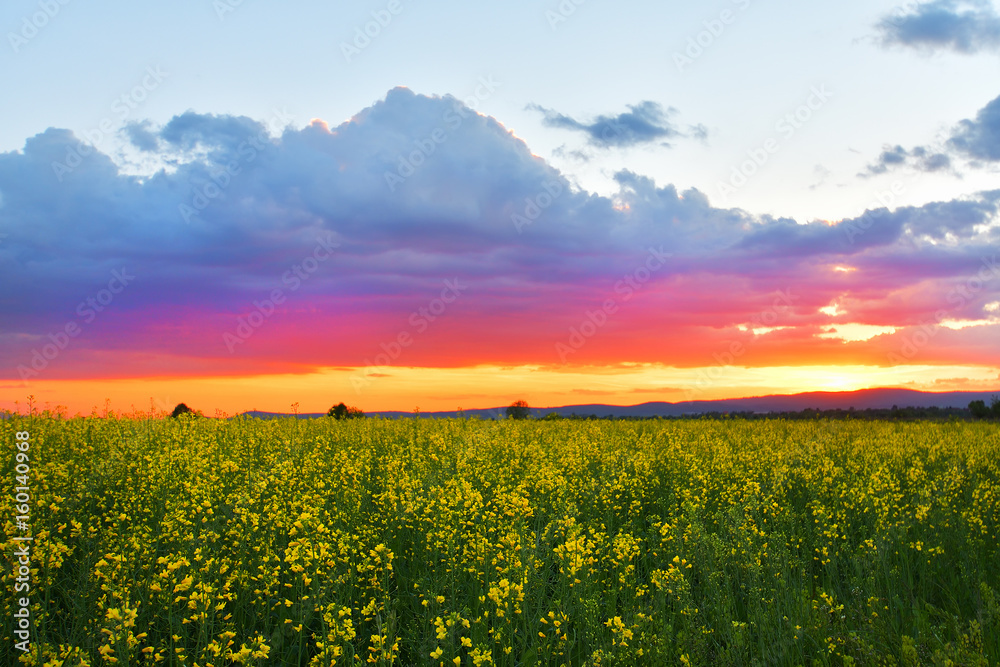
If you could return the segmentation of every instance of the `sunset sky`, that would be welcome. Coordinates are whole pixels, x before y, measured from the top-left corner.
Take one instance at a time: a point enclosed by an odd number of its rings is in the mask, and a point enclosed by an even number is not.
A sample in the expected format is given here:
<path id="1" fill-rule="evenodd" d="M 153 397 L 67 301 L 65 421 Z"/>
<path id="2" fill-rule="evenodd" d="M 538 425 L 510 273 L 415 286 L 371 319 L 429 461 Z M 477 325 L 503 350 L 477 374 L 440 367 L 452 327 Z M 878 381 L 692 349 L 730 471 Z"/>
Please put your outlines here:
<path id="1" fill-rule="evenodd" d="M 87 414 L 93 406 L 168 410 L 181 401 L 203 411 L 323 411 L 340 400 L 369 411 L 492 407 L 523 398 L 533 406 L 687 400 L 872 387 L 905 387 L 933 391 L 1000 389 L 1000 5 L 986 1 L 794 3 L 735 0 L 701 3 L 577 0 L 511 3 L 182 0 L 166 4 L 11 0 L 0 6 L 0 87 L 4 92 L 0 130 L 0 410 L 34 399 Z"/>

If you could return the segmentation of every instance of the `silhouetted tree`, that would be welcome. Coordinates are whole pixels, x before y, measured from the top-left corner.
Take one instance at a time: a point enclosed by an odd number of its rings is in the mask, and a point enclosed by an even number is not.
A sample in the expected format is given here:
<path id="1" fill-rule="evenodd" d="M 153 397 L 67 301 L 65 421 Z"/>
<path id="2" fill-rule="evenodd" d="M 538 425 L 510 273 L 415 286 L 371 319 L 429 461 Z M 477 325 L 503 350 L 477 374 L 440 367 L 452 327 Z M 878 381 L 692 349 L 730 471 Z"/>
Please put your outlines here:
<path id="1" fill-rule="evenodd" d="M 991 410 L 993 418 L 1000 419 L 1000 400 L 997 396 L 993 396 L 991 404 Z"/>
<path id="2" fill-rule="evenodd" d="M 988 418 L 991 413 L 991 409 L 987 406 L 983 400 L 974 400 L 968 406 L 968 408 L 974 418 L 981 419 Z"/>
<path id="3" fill-rule="evenodd" d="M 327 415 L 339 420 L 343 419 L 362 418 L 365 416 L 362 410 L 353 406 L 347 406 L 342 402 L 330 408 Z"/>
<path id="4" fill-rule="evenodd" d="M 179 403 L 174 409 L 170 415 L 172 418 L 176 418 L 183 414 L 195 414 L 193 410 L 188 407 L 185 403 Z"/>
<path id="5" fill-rule="evenodd" d="M 530 415 L 530 410 L 527 402 L 523 400 L 518 400 L 511 404 L 506 410 L 506 414 L 508 418 L 517 419 L 527 419 Z"/>

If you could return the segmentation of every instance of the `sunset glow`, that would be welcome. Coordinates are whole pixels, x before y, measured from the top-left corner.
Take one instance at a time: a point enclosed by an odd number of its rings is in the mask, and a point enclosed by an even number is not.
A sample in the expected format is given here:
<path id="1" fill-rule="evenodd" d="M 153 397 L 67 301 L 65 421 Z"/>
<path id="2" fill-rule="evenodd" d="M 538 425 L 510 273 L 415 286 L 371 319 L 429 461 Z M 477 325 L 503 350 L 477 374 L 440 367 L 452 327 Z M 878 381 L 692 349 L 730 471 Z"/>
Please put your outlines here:
<path id="1" fill-rule="evenodd" d="M 464 10 L 532 36 L 525 54 L 469 19 L 455 54 L 437 53 L 456 33 L 414 6 L 360 48 L 354 29 L 372 18 L 341 7 L 291 31 L 328 49 L 263 61 L 242 30 L 273 31 L 290 20 L 249 4 L 206 25 L 194 14 L 162 21 L 216 37 L 225 60 L 163 41 L 135 45 L 145 66 L 97 65 L 94 54 L 64 51 L 71 23 L 58 21 L 13 47 L 18 73 L 1 75 L 8 90 L 31 89 L 38 103 L 11 110 L 0 143 L 0 407 L 13 410 L 28 398 L 87 414 L 93 409 L 166 409 L 183 400 L 207 413 L 251 410 L 318 412 L 343 399 L 368 411 L 494 407 L 521 398 L 538 407 L 592 402 L 626 404 L 879 387 L 989 391 L 1000 388 L 1000 203 L 1000 105 L 988 40 L 966 48 L 885 18 L 893 8 L 852 2 L 839 9 L 817 8 L 807 30 L 791 30 L 780 10 L 733 3 L 734 22 L 708 42 L 699 9 L 650 6 L 643 12 L 588 5 L 565 17 L 513 8 L 500 17 L 482 8 Z M 81 63 L 99 91 L 58 105 L 47 97 L 48 59 Z M 635 51 L 598 62 L 589 46 L 608 30 Z M 774 75 L 768 86 L 750 85 L 744 67 Z M 781 60 L 745 44 L 774 43 Z M 78 87 L 58 72 L 53 85 Z M 5 23 L 21 25 L 12 7 Z M 117 19 L 134 28 L 137 14 Z"/>

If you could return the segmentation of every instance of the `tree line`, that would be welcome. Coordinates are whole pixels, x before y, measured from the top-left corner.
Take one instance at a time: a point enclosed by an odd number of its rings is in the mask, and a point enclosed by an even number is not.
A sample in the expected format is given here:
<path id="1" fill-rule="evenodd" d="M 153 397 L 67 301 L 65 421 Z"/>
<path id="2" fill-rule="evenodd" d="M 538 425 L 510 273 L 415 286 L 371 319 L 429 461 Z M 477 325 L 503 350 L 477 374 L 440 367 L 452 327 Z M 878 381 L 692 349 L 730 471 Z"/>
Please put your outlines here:
<path id="1" fill-rule="evenodd" d="M 764 413 L 748 411 L 720 412 L 716 411 L 669 416 L 639 417 L 616 417 L 610 414 L 602 417 L 595 414 L 562 416 L 554 411 L 538 418 L 544 420 L 566 419 L 570 420 L 623 419 L 633 420 L 652 419 L 722 419 L 727 418 L 750 419 L 854 419 L 892 421 L 968 419 L 979 420 L 1000 420 L 1000 398 L 994 395 L 989 406 L 982 400 L 972 401 L 967 408 L 947 407 L 917 407 L 867 408 L 860 410 L 839 408 L 822 410 L 811 408 L 798 411 L 775 411 Z M 364 418 L 366 414 L 359 408 L 340 402 L 329 409 L 325 415 L 338 420 Z M 525 400 L 518 400 L 506 408 L 505 416 L 509 419 L 521 420 L 531 418 L 531 409 Z M 185 403 L 179 403 L 170 416 L 176 419 L 182 415 L 202 416 L 200 412 L 191 409 Z"/>

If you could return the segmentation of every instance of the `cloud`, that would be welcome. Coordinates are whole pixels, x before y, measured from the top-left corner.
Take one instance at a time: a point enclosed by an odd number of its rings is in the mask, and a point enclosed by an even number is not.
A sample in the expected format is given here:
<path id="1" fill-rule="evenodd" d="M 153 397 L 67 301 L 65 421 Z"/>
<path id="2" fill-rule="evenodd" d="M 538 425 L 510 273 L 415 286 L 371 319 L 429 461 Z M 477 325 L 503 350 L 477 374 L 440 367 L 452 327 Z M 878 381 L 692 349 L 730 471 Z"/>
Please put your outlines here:
<path id="1" fill-rule="evenodd" d="M 865 177 L 881 174 L 904 165 L 921 171 L 930 172 L 951 170 L 955 159 L 965 160 L 970 167 L 977 168 L 1000 161 L 1000 95 L 977 112 L 975 118 L 962 120 L 948 132 L 944 139 L 935 147 L 921 146 L 907 149 L 900 145 L 886 146 L 875 162 L 867 166 L 858 176 Z"/>
<path id="2" fill-rule="evenodd" d="M 949 50 L 965 54 L 973 54 L 981 51 L 1000 50 L 1000 16 L 988 0 L 936 0 L 928 3 L 912 4 L 884 16 L 877 24 L 883 46 L 901 46 L 914 48 L 926 52 L 938 50 Z"/>
<path id="3" fill-rule="evenodd" d="M 392 365 L 429 366 L 556 364 L 555 346 L 611 300 L 615 312 L 571 361 L 583 364 L 632 362 L 703 366 L 735 339 L 754 344 L 753 363 L 884 362 L 888 345 L 944 307 L 955 320 L 982 320 L 981 304 L 1000 300 L 1000 277 L 980 282 L 976 296 L 956 306 L 948 301 L 1000 247 L 1000 190 L 918 207 L 874 211 L 834 223 L 796 221 L 717 207 L 698 189 L 681 190 L 628 170 L 616 173 L 617 193 L 607 197 L 579 190 L 495 119 L 480 115 L 451 97 L 422 96 L 401 87 L 334 128 L 321 122 L 282 128 L 250 118 L 186 112 L 160 127 L 140 123 L 127 135 L 162 169 L 134 176 L 66 130 L 52 128 L 26 141 L 23 150 L 0 154 L 0 234 L 7 234 L 0 248 L 0 379 L 19 379 L 18 369 L 71 322 L 82 329 L 45 371 L 48 378 L 308 372 L 321 368 L 364 366 L 406 332 L 413 341 Z M 996 354 L 995 332 L 975 326 L 939 333 L 921 362 L 950 363 Z M 897 326 L 899 332 L 858 344 L 818 337 L 831 325 Z M 87 320 L 87 299 L 102 299 L 116 270 L 135 277 Z M 253 334 L 230 353 L 222 337 L 257 312 Z M 780 292 L 794 294 L 789 306 L 762 320 Z M 444 304 L 445 281 L 460 285 L 460 296 Z M 818 310 L 837 302 L 835 319 Z M 787 327 L 758 337 L 765 327 Z"/>
<path id="4" fill-rule="evenodd" d="M 587 163 L 592 159 L 593 156 L 582 150 L 568 150 L 565 145 L 554 148 L 552 153 L 555 157 L 571 159 L 577 161 Z"/>
<path id="5" fill-rule="evenodd" d="M 659 141 L 664 145 L 669 145 L 663 140 L 686 136 L 704 139 L 707 135 L 707 129 L 700 125 L 695 126 L 686 131 L 680 129 L 669 120 L 676 112 L 675 108 L 665 109 L 658 103 L 651 101 L 644 101 L 636 105 L 629 105 L 630 111 L 613 116 L 601 115 L 589 122 L 583 122 L 569 116 L 535 104 L 527 108 L 543 113 L 543 123 L 548 126 L 581 132 L 587 135 L 590 144 L 601 148 L 626 147 Z"/>
<path id="6" fill-rule="evenodd" d="M 123 132 L 129 142 L 141 151 L 148 152 L 154 152 L 159 146 L 159 140 L 156 134 L 151 131 L 152 124 L 148 121 L 127 123 L 123 129 Z"/>
<path id="7" fill-rule="evenodd" d="M 967 200 L 955 200 L 944 202 L 932 202 L 920 207 L 908 207 L 897 209 L 896 213 L 906 218 L 907 222 L 906 228 L 910 233 L 936 239 L 943 239 L 948 236 L 959 238 L 968 238 L 975 235 L 976 227 L 990 223 L 997 215 L 998 205 L 996 200 L 984 197 Z"/>
<path id="8" fill-rule="evenodd" d="M 973 120 L 967 119 L 960 121 L 948 141 L 948 146 L 957 153 L 972 159 L 988 161 L 1000 161 L 1000 95 L 981 109 Z"/>
<path id="9" fill-rule="evenodd" d="M 817 181 L 809 185 L 809 190 L 814 190 L 824 185 L 833 174 L 833 172 L 828 168 L 821 164 L 815 164 L 813 170 L 813 174 Z"/>
<path id="10" fill-rule="evenodd" d="M 944 171 L 950 169 L 952 165 L 951 157 L 947 154 L 942 152 L 935 152 L 925 147 L 919 146 L 908 150 L 899 145 L 884 147 L 883 151 L 874 163 L 869 165 L 859 176 L 863 177 L 885 173 L 891 169 L 906 165 L 918 170 L 928 172 Z"/>
<path id="11" fill-rule="evenodd" d="M 171 119 L 159 133 L 159 138 L 176 149 L 189 151 L 201 146 L 209 149 L 235 151 L 238 145 L 244 141 L 247 136 L 255 136 L 265 129 L 261 123 L 247 117 L 224 116 L 208 114 L 200 114 L 189 111 Z"/>
<path id="12" fill-rule="evenodd" d="M 893 147 L 886 147 L 880 155 L 876 162 L 868 167 L 866 172 L 870 174 L 883 174 L 891 168 L 904 164 L 910 153 L 900 145 Z"/>

